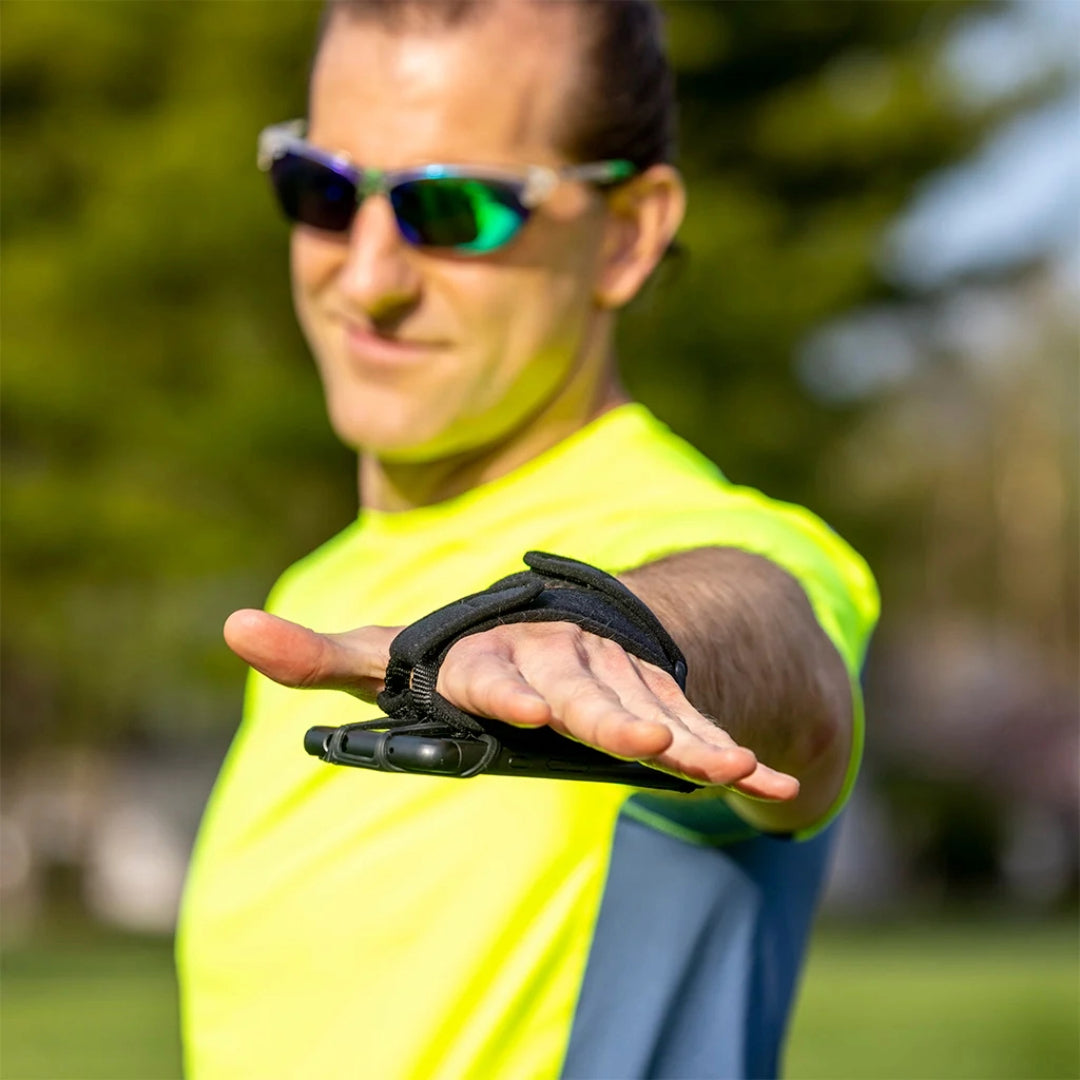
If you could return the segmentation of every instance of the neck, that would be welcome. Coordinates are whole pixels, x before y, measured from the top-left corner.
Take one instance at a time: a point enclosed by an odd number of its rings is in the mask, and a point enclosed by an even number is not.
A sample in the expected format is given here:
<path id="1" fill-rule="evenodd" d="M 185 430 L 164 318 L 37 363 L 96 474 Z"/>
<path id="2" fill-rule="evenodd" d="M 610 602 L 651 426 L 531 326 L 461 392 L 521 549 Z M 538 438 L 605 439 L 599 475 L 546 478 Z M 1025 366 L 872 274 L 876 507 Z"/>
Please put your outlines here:
<path id="1" fill-rule="evenodd" d="M 399 512 L 445 501 L 507 474 L 562 441 L 605 413 L 630 400 L 619 380 L 613 362 L 605 365 L 605 375 L 598 383 L 594 377 L 587 380 L 580 369 L 556 395 L 499 442 L 444 459 L 407 464 L 384 461 L 372 454 L 362 453 L 358 462 L 361 506 L 391 512 Z"/>

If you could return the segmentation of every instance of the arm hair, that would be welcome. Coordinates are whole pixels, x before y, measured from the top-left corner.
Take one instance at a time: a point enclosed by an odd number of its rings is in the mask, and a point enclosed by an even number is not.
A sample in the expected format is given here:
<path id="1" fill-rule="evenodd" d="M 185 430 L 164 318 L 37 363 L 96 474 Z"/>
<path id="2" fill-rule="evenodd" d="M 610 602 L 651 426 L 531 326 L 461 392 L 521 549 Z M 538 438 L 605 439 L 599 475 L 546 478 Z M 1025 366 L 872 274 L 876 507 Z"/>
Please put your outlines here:
<path id="1" fill-rule="evenodd" d="M 823 817 L 841 790 L 850 754 L 852 734 L 851 684 L 843 660 L 816 620 L 804 590 L 790 574 L 766 558 L 736 548 L 701 548 L 669 556 L 621 575 L 621 580 L 652 609 L 688 658 L 688 700 L 767 765 L 796 776 L 802 782 L 799 796 L 790 803 L 771 803 L 731 793 L 727 796 L 738 813 L 755 826 L 770 831 L 790 832 L 808 826 Z"/>

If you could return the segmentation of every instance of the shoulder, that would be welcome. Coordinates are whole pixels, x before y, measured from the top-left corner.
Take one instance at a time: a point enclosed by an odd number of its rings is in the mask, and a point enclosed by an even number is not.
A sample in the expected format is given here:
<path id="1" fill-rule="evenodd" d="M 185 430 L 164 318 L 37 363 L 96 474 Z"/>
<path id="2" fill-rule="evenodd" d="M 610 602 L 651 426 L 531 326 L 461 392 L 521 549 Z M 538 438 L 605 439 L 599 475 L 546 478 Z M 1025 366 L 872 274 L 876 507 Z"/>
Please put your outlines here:
<path id="1" fill-rule="evenodd" d="M 310 604 L 318 604 L 321 595 L 339 590 L 346 585 L 350 565 L 356 565 L 353 552 L 361 534 L 361 520 L 356 520 L 306 555 L 294 562 L 280 575 L 270 591 L 265 606 L 268 611 L 292 618 L 297 618 L 298 608 Z"/>
<path id="2" fill-rule="evenodd" d="M 873 577 L 864 559 L 811 509 L 773 498 L 754 488 L 731 483 L 716 465 L 641 406 L 633 406 L 608 447 L 608 491 L 602 498 L 608 508 L 607 527 L 590 538 L 591 560 L 610 572 L 619 573 L 678 552 L 707 547 L 738 548 L 769 559 L 791 574 L 805 590 L 817 617 L 853 671 L 857 669 L 878 614 L 879 598 Z"/>

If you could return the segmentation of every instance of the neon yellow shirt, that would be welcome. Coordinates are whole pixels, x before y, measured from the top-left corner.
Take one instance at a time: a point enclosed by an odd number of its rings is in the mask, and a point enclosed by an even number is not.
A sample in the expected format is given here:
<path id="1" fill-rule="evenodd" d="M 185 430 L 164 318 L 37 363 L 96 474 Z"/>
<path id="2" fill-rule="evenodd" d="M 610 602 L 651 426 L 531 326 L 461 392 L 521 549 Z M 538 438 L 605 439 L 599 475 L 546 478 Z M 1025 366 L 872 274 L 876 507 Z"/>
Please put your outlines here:
<path id="1" fill-rule="evenodd" d="M 329 767 L 303 753 L 305 729 L 371 719 L 379 712 L 340 692 L 287 690 L 254 673 L 249 682 L 245 716 L 206 812 L 186 891 L 178 948 L 187 1066 L 195 1079 L 249 1077 L 506 1078 L 555 1077 L 562 1068 L 611 858 L 612 836 L 631 789 L 613 785 L 486 776 L 466 781 Z M 800 580 L 823 627 L 856 677 L 877 610 L 876 590 L 863 560 L 811 513 L 736 486 L 638 404 L 618 408 L 514 472 L 445 503 L 397 514 L 365 511 L 344 531 L 286 572 L 272 593 L 268 610 L 323 631 L 405 623 L 522 568 L 521 554 L 533 548 L 571 556 L 617 573 L 678 550 L 710 545 L 737 546 L 768 556 Z M 861 707 L 856 707 L 858 727 L 845 796 L 854 778 L 862 743 Z"/>

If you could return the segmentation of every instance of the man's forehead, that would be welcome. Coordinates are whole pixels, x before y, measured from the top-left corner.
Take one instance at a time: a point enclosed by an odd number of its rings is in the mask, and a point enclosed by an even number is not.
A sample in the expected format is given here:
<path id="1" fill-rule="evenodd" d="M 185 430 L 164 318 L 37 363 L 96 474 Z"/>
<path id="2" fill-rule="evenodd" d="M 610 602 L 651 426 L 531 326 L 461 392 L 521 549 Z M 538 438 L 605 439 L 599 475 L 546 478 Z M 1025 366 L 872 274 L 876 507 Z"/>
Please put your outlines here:
<path id="1" fill-rule="evenodd" d="M 579 13 L 573 4 L 548 0 L 479 0 L 474 14 L 448 25 L 421 14 L 414 19 L 396 18 L 389 24 L 368 14 L 355 15 L 346 7 L 331 18 L 322 42 L 313 75 L 310 110 L 315 136 L 320 142 L 349 139 L 341 146 L 385 167 L 406 164 L 398 155 L 427 158 L 444 145 L 443 157 L 471 150 L 493 160 L 517 150 L 551 151 L 565 126 L 568 100 L 578 75 L 581 40 Z"/>

